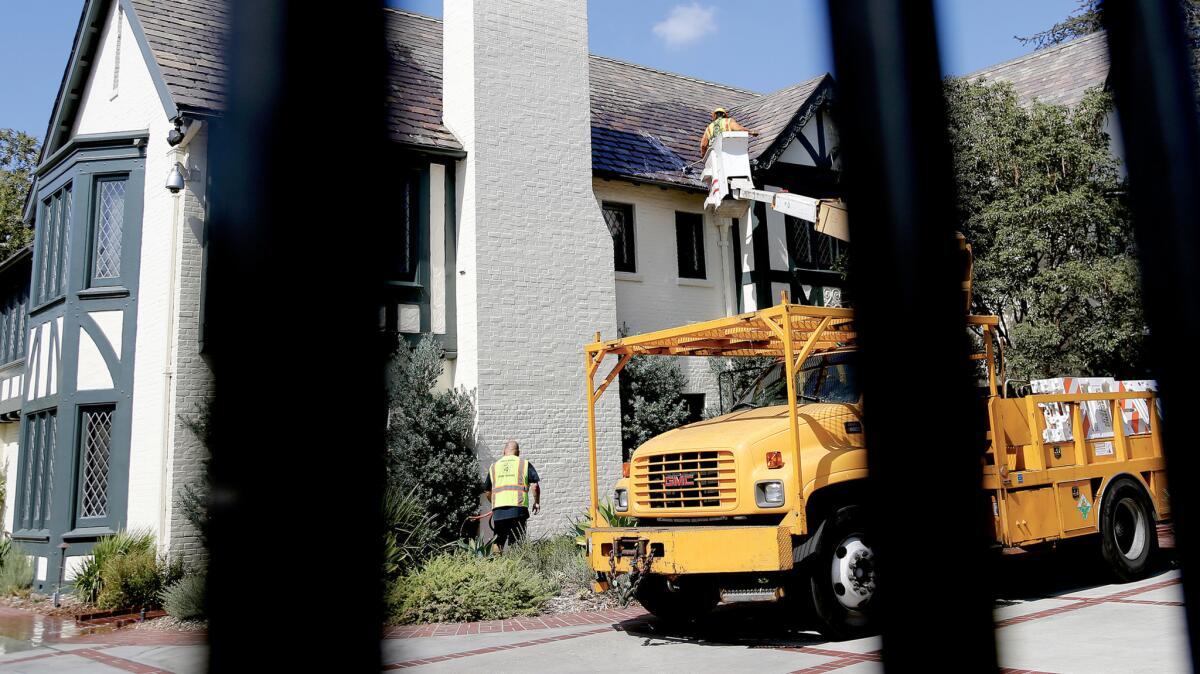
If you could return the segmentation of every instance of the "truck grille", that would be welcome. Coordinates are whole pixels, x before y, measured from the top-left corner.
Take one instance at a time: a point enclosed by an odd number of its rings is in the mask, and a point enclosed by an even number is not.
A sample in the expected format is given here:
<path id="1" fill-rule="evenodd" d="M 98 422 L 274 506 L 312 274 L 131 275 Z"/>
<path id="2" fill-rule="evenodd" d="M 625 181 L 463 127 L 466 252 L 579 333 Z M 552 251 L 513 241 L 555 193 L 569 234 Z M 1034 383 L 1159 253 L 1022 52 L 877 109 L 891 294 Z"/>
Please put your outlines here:
<path id="1" fill-rule="evenodd" d="M 642 509 L 718 508 L 736 504 L 736 478 L 733 452 L 725 450 L 702 450 L 635 457 L 632 468 L 633 498 Z"/>

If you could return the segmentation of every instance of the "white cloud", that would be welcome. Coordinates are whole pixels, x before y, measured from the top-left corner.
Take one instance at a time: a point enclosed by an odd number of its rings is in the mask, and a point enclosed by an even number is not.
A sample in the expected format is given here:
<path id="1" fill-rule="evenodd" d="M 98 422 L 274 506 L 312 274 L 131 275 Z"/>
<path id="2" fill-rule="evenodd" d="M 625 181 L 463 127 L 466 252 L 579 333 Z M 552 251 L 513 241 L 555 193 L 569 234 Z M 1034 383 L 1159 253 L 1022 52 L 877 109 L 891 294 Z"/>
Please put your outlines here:
<path id="1" fill-rule="evenodd" d="M 712 6 L 702 6 L 698 3 L 693 3 L 689 5 L 676 5 L 671 9 L 667 18 L 653 26 L 654 33 L 664 40 L 668 47 L 677 48 L 696 42 L 705 36 L 716 32 L 717 28 L 714 20 L 716 8 Z"/>

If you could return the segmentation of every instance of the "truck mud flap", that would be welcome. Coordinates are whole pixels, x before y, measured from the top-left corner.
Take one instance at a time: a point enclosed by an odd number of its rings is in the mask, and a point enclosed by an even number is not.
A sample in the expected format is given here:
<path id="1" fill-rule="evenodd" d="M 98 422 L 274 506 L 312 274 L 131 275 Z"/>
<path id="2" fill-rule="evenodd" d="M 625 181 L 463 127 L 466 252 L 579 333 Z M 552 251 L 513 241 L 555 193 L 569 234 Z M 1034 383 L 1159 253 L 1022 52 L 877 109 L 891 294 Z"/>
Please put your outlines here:
<path id="1" fill-rule="evenodd" d="M 799 545 L 795 547 L 793 557 L 793 563 L 794 567 L 798 567 L 807 559 L 813 556 L 816 552 L 817 547 L 824 530 L 826 521 L 822 521 L 815 532 Z"/>

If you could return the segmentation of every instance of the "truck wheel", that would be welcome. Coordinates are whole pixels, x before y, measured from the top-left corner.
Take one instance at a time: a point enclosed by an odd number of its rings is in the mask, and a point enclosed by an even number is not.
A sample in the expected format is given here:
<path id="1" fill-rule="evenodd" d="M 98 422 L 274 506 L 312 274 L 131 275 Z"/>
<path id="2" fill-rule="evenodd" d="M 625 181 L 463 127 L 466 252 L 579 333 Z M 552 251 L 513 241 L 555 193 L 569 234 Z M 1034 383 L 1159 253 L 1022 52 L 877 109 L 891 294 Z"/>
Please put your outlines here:
<path id="1" fill-rule="evenodd" d="M 826 529 L 817 545 L 813 558 L 810 580 L 813 607 L 818 623 L 818 630 L 825 636 L 835 640 L 857 639 L 871 634 L 871 614 L 870 603 L 876 589 L 873 552 L 870 543 L 871 539 L 865 528 L 861 508 L 852 506 L 839 509 L 826 521 Z"/>
<path id="2" fill-rule="evenodd" d="M 1150 569 L 1152 559 L 1157 548 L 1157 537 L 1152 508 L 1143 490 L 1133 480 L 1121 479 L 1110 485 L 1102 505 L 1100 516 L 1101 554 L 1118 580 L 1126 582 L 1144 577 Z"/>
<path id="3" fill-rule="evenodd" d="M 666 577 L 659 575 L 651 575 L 646 577 L 638 587 L 635 595 L 640 604 L 653 615 L 665 622 L 681 624 L 691 622 L 708 614 L 719 603 L 719 597 L 716 587 L 707 583 L 689 582 L 690 579 L 681 579 L 677 584 L 669 584 Z"/>

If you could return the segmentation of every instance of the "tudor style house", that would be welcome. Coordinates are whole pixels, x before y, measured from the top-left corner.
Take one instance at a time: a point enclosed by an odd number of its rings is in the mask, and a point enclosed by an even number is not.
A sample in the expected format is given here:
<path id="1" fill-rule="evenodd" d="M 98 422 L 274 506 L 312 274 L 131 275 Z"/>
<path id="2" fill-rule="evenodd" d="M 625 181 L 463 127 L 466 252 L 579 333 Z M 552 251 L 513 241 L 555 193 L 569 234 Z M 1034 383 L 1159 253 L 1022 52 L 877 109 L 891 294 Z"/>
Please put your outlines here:
<path id="1" fill-rule="evenodd" d="M 588 495 L 582 346 L 597 332 L 646 331 L 770 306 L 785 289 L 797 301 L 831 306 L 841 301 L 838 262 L 845 244 L 761 206 L 729 219 L 704 212 L 699 137 L 718 105 L 760 134 L 749 147 L 757 185 L 820 197 L 839 197 L 838 135 L 829 115 L 835 86 L 826 74 L 767 95 L 588 54 L 586 3 L 560 0 L 446 1 L 444 20 L 385 9 L 390 65 L 389 125 L 397 176 L 375 196 L 391 201 L 393 218 L 368 225 L 395 228 L 398 240 L 379 329 L 409 338 L 431 333 L 447 350 L 445 385 L 467 387 L 477 395 L 477 448 L 483 462 L 491 461 L 506 438 L 518 438 L 543 478 L 545 513 L 533 526 L 550 529 L 581 510 Z M 44 143 L 25 218 L 36 231 L 34 248 L 0 264 L 0 440 L 5 449 L 9 500 L 4 525 L 35 558 L 35 588 L 48 591 L 72 576 L 99 536 L 124 528 L 148 528 L 163 548 L 186 557 L 203 554 L 197 537 L 180 510 L 176 495 L 199 475 L 205 451 L 192 429 L 212 389 L 204 345 L 204 286 L 209 269 L 204 245 L 209 198 L 208 139 L 224 108 L 226 0 L 86 0 Z M 620 473 L 621 441 L 617 396 L 607 396 L 597 410 L 601 462 L 610 479 Z M 715 389 L 706 364 L 688 362 L 689 401 L 698 415 Z"/>

